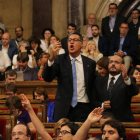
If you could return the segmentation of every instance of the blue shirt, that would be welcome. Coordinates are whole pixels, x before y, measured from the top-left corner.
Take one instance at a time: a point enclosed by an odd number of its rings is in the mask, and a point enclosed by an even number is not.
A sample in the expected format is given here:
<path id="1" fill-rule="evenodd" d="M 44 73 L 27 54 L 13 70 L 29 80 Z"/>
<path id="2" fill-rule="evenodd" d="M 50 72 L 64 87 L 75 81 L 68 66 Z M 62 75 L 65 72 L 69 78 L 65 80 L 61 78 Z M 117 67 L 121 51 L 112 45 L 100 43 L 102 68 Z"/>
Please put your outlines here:
<path id="1" fill-rule="evenodd" d="M 114 15 L 114 17 L 110 18 L 109 23 L 110 31 L 112 32 L 114 28 L 116 17 L 118 15 Z"/>

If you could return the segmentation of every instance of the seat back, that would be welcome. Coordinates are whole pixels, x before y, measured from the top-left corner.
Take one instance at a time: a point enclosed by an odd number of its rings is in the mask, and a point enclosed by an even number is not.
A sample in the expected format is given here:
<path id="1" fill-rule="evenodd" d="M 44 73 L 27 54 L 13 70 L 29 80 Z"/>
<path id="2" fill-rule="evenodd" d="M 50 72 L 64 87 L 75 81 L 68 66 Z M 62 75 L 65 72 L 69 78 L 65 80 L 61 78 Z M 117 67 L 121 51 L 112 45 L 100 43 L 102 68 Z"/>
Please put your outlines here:
<path id="1" fill-rule="evenodd" d="M 0 119 L 0 131 L 1 129 L 3 139 L 5 139 L 5 129 L 6 123 L 6 119 Z"/>

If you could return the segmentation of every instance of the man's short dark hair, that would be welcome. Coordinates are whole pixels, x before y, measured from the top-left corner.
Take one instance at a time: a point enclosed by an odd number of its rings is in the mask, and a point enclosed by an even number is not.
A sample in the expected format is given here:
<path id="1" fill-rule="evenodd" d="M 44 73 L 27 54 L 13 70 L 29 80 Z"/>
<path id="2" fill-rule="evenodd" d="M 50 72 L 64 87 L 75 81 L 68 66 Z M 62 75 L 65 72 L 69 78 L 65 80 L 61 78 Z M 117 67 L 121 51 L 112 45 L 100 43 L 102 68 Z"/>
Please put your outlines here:
<path id="1" fill-rule="evenodd" d="M 4 93 L 5 92 L 9 91 L 14 93 L 14 95 L 17 91 L 16 85 L 13 83 L 7 83 L 4 89 Z"/>
<path id="2" fill-rule="evenodd" d="M 44 35 L 45 31 L 48 31 L 46 30 L 50 31 L 51 35 L 55 35 L 55 33 L 53 29 L 49 28 L 45 28 L 42 33 L 42 37 L 44 38 Z"/>
<path id="3" fill-rule="evenodd" d="M 68 126 L 71 130 L 71 134 L 74 135 L 75 135 L 79 128 L 80 128 L 79 125 L 72 122 L 68 123 L 66 123 L 61 125 L 61 127 L 66 126 Z"/>
<path id="4" fill-rule="evenodd" d="M 115 3 L 110 3 L 109 6 L 110 8 L 110 5 L 115 5 L 116 7 L 116 9 L 118 9 L 118 5 Z"/>
<path id="5" fill-rule="evenodd" d="M 131 13 L 134 11 L 138 11 L 138 15 L 140 12 L 138 9 L 133 9 Z"/>
<path id="6" fill-rule="evenodd" d="M 2 32 L 3 35 L 4 33 L 4 31 L 1 27 L 0 29 Z"/>
<path id="7" fill-rule="evenodd" d="M 114 120 L 109 120 L 104 123 L 101 128 L 102 134 L 104 129 L 104 128 L 106 125 L 110 125 L 111 127 L 116 129 L 118 132 L 120 138 L 123 138 L 123 140 L 127 140 L 127 137 L 125 133 L 126 132 L 125 129 L 124 125 L 122 124 L 123 123 L 117 120 L 113 119 Z"/>
<path id="8" fill-rule="evenodd" d="M 11 69 L 5 72 L 5 77 L 9 76 L 7 75 L 12 76 L 16 75 L 17 78 L 17 72 L 15 70 Z"/>
<path id="9" fill-rule="evenodd" d="M 67 30 L 69 26 L 74 27 L 76 31 L 76 25 L 73 23 L 69 23 L 67 27 Z"/>
<path id="10" fill-rule="evenodd" d="M 129 26 L 127 22 L 123 22 L 120 24 L 120 28 L 122 24 L 127 24 L 129 29 Z"/>
<path id="11" fill-rule="evenodd" d="M 23 27 L 19 26 L 15 28 L 15 32 L 16 32 L 16 28 L 21 28 L 22 31 L 24 31 Z"/>
<path id="12" fill-rule="evenodd" d="M 28 138 L 29 135 L 32 139 L 31 135 L 32 136 L 31 132 L 28 126 L 28 125 L 21 123 L 19 123 L 14 126 L 21 125 L 22 125 L 26 127 L 26 132 Z"/>
<path id="13" fill-rule="evenodd" d="M 96 27 L 97 27 L 99 31 L 99 26 L 95 24 L 96 25 L 92 25 L 91 28 L 95 26 Z"/>
<path id="14" fill-rule="evenodd" d="M 102 113 L 102 115 L 101 119 L 107 119 L 108 118 L 115 119 L 115 116 L 110 112 L 105 111 L 105 112 Z"/>
<path id="15" fill-rule="evenodd" d="M 21 61 L 20 60 L 24 63 L 24 62 L 29 61 L 29 57 L 27 53 L 26 52 L 23 52 L 19 53 L 17 57 L 17 61 Z"/>
<path id="16" fill-rule="evenodd" d="M 72 35 L 74 34 L 79 36 L 80 37 L 80 41 L 83 42 L 83 38 L 82 35 L 76 32 L 75 32 L 71 34 L 70 34 L 68 38 Z"/>

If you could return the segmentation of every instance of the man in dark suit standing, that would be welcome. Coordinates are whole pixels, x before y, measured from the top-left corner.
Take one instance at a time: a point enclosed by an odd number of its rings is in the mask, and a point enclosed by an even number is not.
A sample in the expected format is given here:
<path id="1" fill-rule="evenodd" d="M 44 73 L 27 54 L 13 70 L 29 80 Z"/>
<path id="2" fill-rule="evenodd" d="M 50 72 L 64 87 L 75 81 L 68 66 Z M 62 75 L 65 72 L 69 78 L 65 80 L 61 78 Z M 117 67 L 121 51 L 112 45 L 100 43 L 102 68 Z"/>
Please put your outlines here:
<path id="1" fill-rule="evenodd" d="M 121 63 L 123 63 L 123 59 L 119 56 L 117 55 L 115 55 L 110 58 L 109 63 L 108 69 L 109 71 L 109 76 L 101 77 L 97 79 L 96 78 L 94 89 L 93 95 L 94 95 L 93 101 L 94 107 L 100 107 L 102 106 L 105 110 L 110 112 L 114 115 L 116 119 L 121 121 L 124 122 L 133 122 L 134 120 L 133 113 L 132 115 L 131 108 L 131 98 L 139 93 L 139 89 L 135 82 L 135 79 L 130 77 L 128 77 L 127 72 L 126 66 Z"/>
<path id="2" fill-rule="evenodd" d="M 112 38 L 117 34 L 119 33 L 119 28 L 121 24 L 121 23 L 126 21 L 126 18 L 117 14 L 118 10 L 118 8 L 117 4 L 113 3 L 112 2 L 109 6 L 109 11 L 110 15 L 102 19 L 102 33 L 103 37 L 105 37 L 109 42 L 110 43 Z"/>
<path id="3" fill-rule="evenodd" d="M 7 53 L 11 61 L 12 61 L 14 55 L 17 54 L 18 54 L 18 52 L 17 47 L 10 45 L 9 44 L 11 40 L 10 34 L 8 33 L 4 33 L 2 37 L 2 45 L 0 45 L 0 51 L 4 52 L 2 53 Z"/>
<path id="4" fill-rule="evenodd" d="M 129 23 L 125 23 L 125 22 L 121 24 L 119 28 L 120 32 L 121 33 L 117 35 L 113 37 L 113 38 L 110 45 L 109 52 L 110 55 L 115 55 L 115 54 L 120 56 L 123 57 L 124 63 L 127 69 L 128 70 L 130 66 L 130 63 L 135 62 L 134 60 L 135 60 L 137 52 L 137 45 L 135 37 L 130 34 L 128 34 L 129 29 L 128 24 Z"/>
<path id="5" fill-rule="evenodd" d="M 92 25 L 91 30 L 92 28 L 92 33 L 93 37 L 92 37 L 88 40 L 94 40 L 96 43 L 98 47 L 99 52 L 100 52 L 105 56 L 107 56 L 108 55 L 109 47 L 107 39 L 99 35 L 100 34 L 100 30 L 98 25 Z"/>
<path id="6" fill-rule="evenodd" d="M 52 48 L 51 55 L 47 65 L 44 72 L 44 80 L 48 82 L 50 82 L 56 77 L 57 77 L 58 85 L 57 91 L 55 99 L 55 106 L 54 117 L 55 121 L 57 121 L 62 118 L 67 118 L 71 121 L 78 122 L 76 121 L 81 122 L 85 121 L 92 108 L 92 94 L 93 86 L 95 78 L 95 68 L 96 66 L 95 61 L 83 56 L 80 54 L 81 50 L 82 44 L 83 39 L 81 35 L 77 33 L 74 33 L 69 36 L 68 41 L 68 46 L 69 54 L 56 55 L 56 51 L 59 50 L 59 46 L 61 46 L 60 42 L 57 42 Z"/>

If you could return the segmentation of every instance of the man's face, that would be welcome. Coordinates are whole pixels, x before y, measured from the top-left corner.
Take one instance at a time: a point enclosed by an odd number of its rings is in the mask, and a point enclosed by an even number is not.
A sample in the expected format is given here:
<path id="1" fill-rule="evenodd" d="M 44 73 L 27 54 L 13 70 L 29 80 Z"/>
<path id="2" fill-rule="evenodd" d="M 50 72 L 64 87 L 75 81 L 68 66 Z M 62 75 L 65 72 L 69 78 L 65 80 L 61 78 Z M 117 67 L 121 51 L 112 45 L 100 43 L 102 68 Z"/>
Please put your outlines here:
<path id="1" fill-rule="evenodd" d="M 26 70 L 28 62 L 28 61 L 23 62 L 20 60 L 19 59 L 18 63 L 20 70 L 21 71 L 22 71 Z"/>
<path id="2" fill-rule="evenodd" d="M 118 133 L 117 129 L 113 128 L 109 125 L 105 125 L 103 129 L 103 133 L 102 131 L 103 135 L 103 140 L 123 140 L 123 138 L 120 138 L 119 134 Z"/>
<path id="3" fill-rule="evenodd" d="M 99 36 L 100 30 L 95 26 L 93 26 L 92 29 L 92 33 L 93 37 L 95 37 Z"/>
<path id="4" fill-rule="evenodd" d="M 131 15 L 133 19 L 138 19 L 139 15 L 139 13 L 136 9 L 134 12 L 133 10 Z"/>
<path id="5" fill-rule="evenodd" d="M 2 34 L 3 36 L 2 31 L 2 30 L 0 30 L 0 41 L 2 38 Z"/>
<path id="6" fill-rule="evenodd" d="M 4 33 L 2 37 L 2 42 L 3 46 L 6 46 L 10 44 L 8 43 L 12 40 L 9 38 L 9 34 L 8 33 Z"/>
<path id="7" fill-rule="evenodd" d="M 74 34 L 73 34 L 69 37 L 68 42 L 68 46 L 69 54 L 73 55 L 77 57 L 80 53 L 81 52 L 82 42 L 80 41 L 80 37 L 78 35 Z"/>
<path id="8" fill-rule="evenodd" d="M 110 5 L 109 8 L 109 12 L 111 17 L 112 17 L 117 14 L 118 10 L 115 5 Z"/>
<path id="9" fill-rule="evenodd" d="M 6 91 L 5 94 L 6 99 L 10 97 L 11 96 L 16 96 L 16 94 L 12 91 Z"/>
<path id="10" fill-rule="evenodd" d="M 6 80 L 7 83 L 16 83 L 16 79 L 17 79 L 16 75 L 13 76 L 7 75 Z"/>
<path id="11" fill-rule="evenodd" d="M 69 33 L 67 34 L 74 33 L 76 31 L 75 28 L 76 27 L 68 26 L 67 32 Z"/>
<path id="12" fill-rule="evenodd" d="M 11 137 L 12 135 L 12 140 L 30 140 L 30 136 L 27 136 L 26 129 L 27 128 L 23 125 L 17 125 L 13 128 L 12 132 Z"/>
<path id="13" fill-rule="evenodd" d="M 89 25 L 93 25 L 94 24 L 96 19 L 94 14 L 90 14 L 88 18 L 88 23 Z"/>
<path id="14" fill-rule="evenodd" d="M 111 57 L 109 61 L 108 69 L 110 74 L 113 75 L 117 75 L 117 74 L 121 73 L 122 60 L 121 57 L 120 57 L 116 55 L 115 55 Z"/>
<path id="15" fill-rule="evenodd" d="M 110 118 L 105 118 L 107 119 L 102 118 L 99 120 L 100 126 L 100 127 L 107 121 L 112 119 Z"/>
<path id="16" fill-rule="evenodd" d="M 127 35 L 128 31 L 129 31 L 128 24 L 126 24 L 122 23 L 120 27 L 119 26 L 120 34 L 123 36 Z"/>
<path id="17" fill-rule="evenodd" d="M 60 128 L 62 129 L 60 129 L 58 137 L 59 137 L 59 140 L 72 140 L 73 136 L 71 133 L 71 129 L 67 126 L 66 125 L 62 127 Z"/>
<path id="18" fill-rule="evenodd" d="M 20 27 L 17 27 L 15 30 L 16 37 L 19 38 L 23 36 L 23 32 Z"/>

